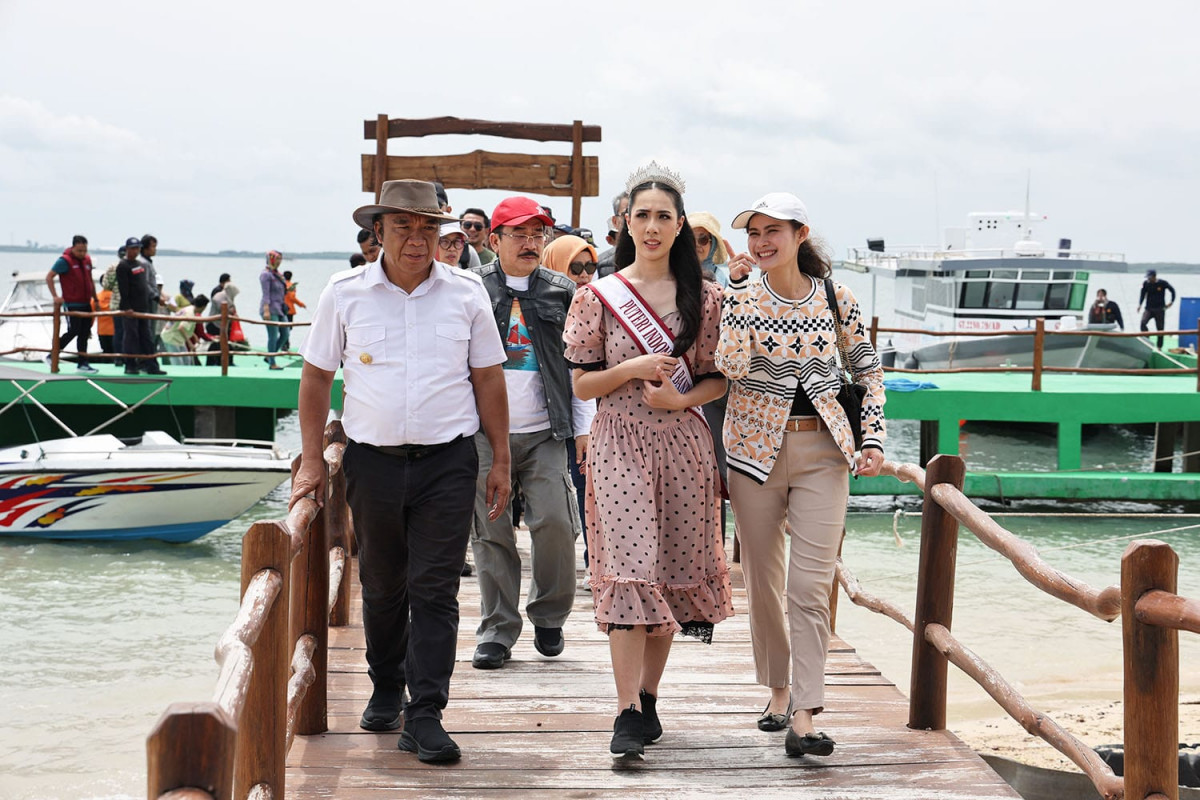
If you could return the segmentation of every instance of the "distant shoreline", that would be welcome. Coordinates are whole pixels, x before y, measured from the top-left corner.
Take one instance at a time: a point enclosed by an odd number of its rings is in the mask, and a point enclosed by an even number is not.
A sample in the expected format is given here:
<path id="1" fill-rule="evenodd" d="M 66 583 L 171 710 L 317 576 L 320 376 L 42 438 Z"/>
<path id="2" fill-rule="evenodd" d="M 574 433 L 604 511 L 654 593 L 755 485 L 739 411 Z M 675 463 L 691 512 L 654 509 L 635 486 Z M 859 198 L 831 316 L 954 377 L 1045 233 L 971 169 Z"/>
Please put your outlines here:
<path id="1" fill-rule="evenodd" d="M 159 256 L 179 256 L 216 258 L 261 259 L 265 258 L 265 251 L 242 251 L 226 250 L 210 252 L 175 250 L 161 248 L 157 251 Z M 346 260 L 352 251 L 348 250 L 295 253 L 285 253 L 285 260 Z M 7 245 L 0 245 L 0 252 L 57 255 L 61 254 L 65 246 L 39 246 L 35 247 Z M 116 252 L 106 248 L 93 249 L 92 252 L 107 254 Z"/>

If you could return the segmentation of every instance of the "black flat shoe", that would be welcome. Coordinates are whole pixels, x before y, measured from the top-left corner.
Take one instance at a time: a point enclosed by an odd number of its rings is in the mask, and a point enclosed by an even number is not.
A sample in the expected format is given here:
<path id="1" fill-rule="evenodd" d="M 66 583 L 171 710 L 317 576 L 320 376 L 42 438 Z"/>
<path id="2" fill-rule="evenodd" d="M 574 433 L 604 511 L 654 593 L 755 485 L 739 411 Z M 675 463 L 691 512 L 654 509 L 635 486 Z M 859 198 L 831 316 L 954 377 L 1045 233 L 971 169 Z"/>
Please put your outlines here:
<path id="1" fill-rule="evenodd" d="M 478 645 L 475 651 L 472 661 L 472 667 L 479 669 L 498 669 L 503 667 L 504 663 L 511 658 L 511 649 L 497 642 L 486 642 Z"/>
<path id="2" fill-rule="evenodd" d="M 397 742 L 398 749 L 417 754 L 419 761 L 426 763 L 442 763 L 456 761 L 461 758 L 461 752 L 458 746 L 445 731 L 437 718 L 421 718 L 407 723 Z"/>
<path id="3" fill-rule="evenodd" d="M 789 728 L 785 741 L 785 751 L 787 756 L 794 757 L 807 755 L 818 756 L 828 756 L 833 753 L 835 742 L 823 732 L 811 733 L 800 736 L 794 730 Z"/>
<path id="4" fill-rule="evenodd" d="M 643 744 L 655 744 L 661 740 L 663 731 L 656 709 L 657 698 L 641 689 L 639 697 L 642 710 L 644 729 Z"/>
<path id="5" fill-rule="evenodd" d="M 613 759 L 619 761 L 642 761 L 644 754 L 645 730 L 643 714 L 632 705 L 620 713 L 614 722 L 614 732 L 610 745 L 610 753 Z"/>
<path id="6" fill-rule="evenodd" d="M 563 652 L 565 645 L 565 639 L 561 627 L 546 627 L 534 626 L 534 645 L 537 652 L 547 657 L 556 657 Z"/>
<path id="7" fill-rule="evenodd" d="M 790 719 L 793 709 L 792 701 L 789 696 L 789 703 L 787 709 L 783 714 L 769 713 L 770 703 L 764 710 L 764 711 L 757 721 L 757 726 L 761 731 L 772 732 L 783 730 L 790 724 Z"/>
<path id="8" fill-rule="evenodd" d="M 371 731 L 390 731 L 399 729 L 403 725 L 404 693 L 403 688 L 387 687 L 375 687 L 371 697 L 360 719 L 360 728 Z"/>

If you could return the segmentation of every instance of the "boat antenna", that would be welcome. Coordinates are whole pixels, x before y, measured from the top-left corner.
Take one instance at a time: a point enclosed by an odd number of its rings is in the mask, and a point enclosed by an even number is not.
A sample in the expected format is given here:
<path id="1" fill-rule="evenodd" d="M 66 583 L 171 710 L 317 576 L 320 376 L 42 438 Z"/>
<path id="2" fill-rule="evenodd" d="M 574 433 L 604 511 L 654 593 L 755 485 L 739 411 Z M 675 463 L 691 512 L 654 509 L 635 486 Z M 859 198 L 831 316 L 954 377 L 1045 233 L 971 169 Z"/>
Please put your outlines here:
<path id="1" fill-rule="evenodd" d="M 1025 232 L 1024 237 L 1025 240 L 1031 240 L 1032 236 L 1030 224 L 1030 197 L 1031 175 L 1031 169 L 1027 169 L 1027 182 L 1025 202 L 1024 221 Z"/>

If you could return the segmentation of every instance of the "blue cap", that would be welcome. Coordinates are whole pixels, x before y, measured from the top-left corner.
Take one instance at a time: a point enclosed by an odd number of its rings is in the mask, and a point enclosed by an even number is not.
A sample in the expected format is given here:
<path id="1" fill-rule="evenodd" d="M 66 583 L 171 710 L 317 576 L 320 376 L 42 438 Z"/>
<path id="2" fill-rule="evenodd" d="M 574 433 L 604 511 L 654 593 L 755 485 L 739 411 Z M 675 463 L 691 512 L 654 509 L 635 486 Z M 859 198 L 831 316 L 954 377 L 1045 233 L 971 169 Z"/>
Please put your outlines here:
<path id="1" fill-rule="evenodd" d="M 136 248 L 140 249 L 142 245 L 141 238 L 139 237 L 131 237 L 126 240 L 125 244 L 125 248 Z"/>

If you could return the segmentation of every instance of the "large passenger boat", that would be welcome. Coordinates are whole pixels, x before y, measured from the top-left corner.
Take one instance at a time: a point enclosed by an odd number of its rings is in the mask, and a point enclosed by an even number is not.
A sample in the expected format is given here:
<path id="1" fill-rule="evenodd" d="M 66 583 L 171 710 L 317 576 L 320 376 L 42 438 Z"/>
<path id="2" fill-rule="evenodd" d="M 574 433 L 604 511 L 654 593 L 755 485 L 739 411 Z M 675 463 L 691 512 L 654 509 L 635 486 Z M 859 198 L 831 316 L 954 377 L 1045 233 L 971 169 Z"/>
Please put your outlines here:
<path id="1" fill-rule="evenodd" d="M 1069 239 L 1060 239 L 1056 247 L 1047 248 L 1034 237 L 1034 226 L 1045 218 L 1027 212 L 969 213 L 966 227 L 946 229 L 942 245 L 886 247 L 883 240 L 868 240 L 868 248 L 852 248 L 843 267 L 894 280 L 895 327 L 962 334 L 955 336 L 932 336 L 921 333 L 896 334 L 884 354 L 893 356 L 895 365 L 917 368 L 1032 366 L 1034 337 L 1026 335 L 974 337 L 969 334 L 1033 330 L 1039 317 L 1046 319 L 1046 331 L 1090 329 L 1111 332 L 1115 324 L 1089 325 L 1085 318 L 1091 299 L 1089 283 L 1096 275 L 1128 273 L 1129 268 L 1122 253 L 1075 251 Z M 1045 339 L 1044 365 L 1066 367 L 1143 368 L 1154 350 L 1143 338 L 1049 336 Z"/>

